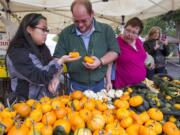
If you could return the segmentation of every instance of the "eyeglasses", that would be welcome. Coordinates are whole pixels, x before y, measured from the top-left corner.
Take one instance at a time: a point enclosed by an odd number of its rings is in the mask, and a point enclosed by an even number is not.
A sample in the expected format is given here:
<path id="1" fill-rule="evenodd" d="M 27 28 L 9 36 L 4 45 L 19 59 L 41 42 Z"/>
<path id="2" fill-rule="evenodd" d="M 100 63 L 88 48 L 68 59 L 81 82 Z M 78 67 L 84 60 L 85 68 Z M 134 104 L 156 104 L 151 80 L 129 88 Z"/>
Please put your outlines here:
<path id="1" fill-rule="evenodd" d="M 129 34 L 131 33 L 133 35 L 138 35 L 138 32 L 132 31 L 129 29 L 125 29 L 125 32 Z"/>
<path id="2" fill-rule="evenodd" d="M 89 17 L 81 20 L 77 20 L 74 18 L 73 20 L 75 24 L 80 24 L 81 23 L 86 24 L 90 22 L 91 20 L 91 18 Z"/>
<path id="3" fill-rule="evenodd" d="M 44 33 L 47 32 L 49 32 L 49 29 L 46 28 L 34 27 L 35 28 L 42 30 Z"/>
<path id="4" fill-rule="evenodd" d="M 88 19 L 84 19 L 82 20 L 74 20 L 74 23 L 77 24 L 82 23 L 84 24 L 90 21 Z"/>

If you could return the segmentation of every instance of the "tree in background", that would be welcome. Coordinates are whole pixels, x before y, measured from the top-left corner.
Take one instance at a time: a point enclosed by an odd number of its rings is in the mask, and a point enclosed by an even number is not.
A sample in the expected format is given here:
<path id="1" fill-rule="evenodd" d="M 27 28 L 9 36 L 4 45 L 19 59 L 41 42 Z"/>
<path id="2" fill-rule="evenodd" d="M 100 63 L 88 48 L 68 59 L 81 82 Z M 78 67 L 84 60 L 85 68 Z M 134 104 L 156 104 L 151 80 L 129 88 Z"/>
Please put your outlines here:
<path id="1" fill-rule="evenodd" d="M 173 25 L 176 32 L 175 36 L 179 39 L 180 39 L 180 10 L 175 10 L 177 11 L 171 11 L 166 14 L 161 16 L 162 18 L 162 20 L 166 21 L 169 26 L 172 26 Z"/>
<path id="2" fill-rule="evenodd" d="M 177 11 L 171 11 L 163 15 L 161 15 L 156 17 L 150 18 L 144 21 L 144 29 L 143 34 L 144 36 L 147 35 L 147 34 L 149 30 L 152 26 L 159 26 L 162 30 L 162 32 L 167 34 L 168 35 L 174 36 L 178 38 L 179 40 L 180 38 L 180 10 L 175 10 Z"/>
<path id="3" fill-rule="evenodd" d="M 159 26 L 162 30 L 165 30 L 166 26 L 166 22 L 162 20 L 158 15 L 157 17 L 153 17 L 148 19 L 144 21 L 144 29 L 142 35 L 145 36 L 146 36 L 151 28 L 151 27 L 155 26 Z M 164 31 L 163 32 L 164 34 Z"/>

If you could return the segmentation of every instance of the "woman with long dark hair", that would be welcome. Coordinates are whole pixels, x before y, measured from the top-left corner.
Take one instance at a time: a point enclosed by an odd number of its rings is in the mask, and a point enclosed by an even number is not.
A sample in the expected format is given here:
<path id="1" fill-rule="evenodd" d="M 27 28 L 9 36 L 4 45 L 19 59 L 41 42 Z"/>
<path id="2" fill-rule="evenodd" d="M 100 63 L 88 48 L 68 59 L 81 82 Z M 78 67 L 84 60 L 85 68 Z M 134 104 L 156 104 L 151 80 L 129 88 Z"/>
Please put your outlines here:
<path id="1" fill-rule="evenodd" d="M 71 58 L 70 56 L 66 55 L 58 59 L 53 59 L 50 54 L 49 50 L 45 44 L 46 38 L 49 30 L 47 28 L 47 20 L 43 15 L 34 13 L 30 13 L 24 17 L 14 37 L 10 43 L 8 50 L 7 49 L 6 62 L 11 80 L 11 87 L 12 91 L 22 98 L 26 99 L 30 98 L 37 99 L 41 98 L 43 96 L 52 96 L 53 91 L 48 89 L 48 85 L 58 71 L 62 69 L 62 64 L 66 62 L 74 61 L 80 58 Z"/>

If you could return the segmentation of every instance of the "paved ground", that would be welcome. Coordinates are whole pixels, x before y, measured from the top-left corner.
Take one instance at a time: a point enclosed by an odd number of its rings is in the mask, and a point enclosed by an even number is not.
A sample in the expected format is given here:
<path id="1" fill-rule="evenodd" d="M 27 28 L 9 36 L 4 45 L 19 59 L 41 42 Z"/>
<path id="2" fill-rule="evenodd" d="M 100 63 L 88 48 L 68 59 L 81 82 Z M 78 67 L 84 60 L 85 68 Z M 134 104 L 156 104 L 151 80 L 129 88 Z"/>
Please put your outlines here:
<path id="1" fill-rule="evenodd" d="M 177 58 L 171 58 L 167 60 L 167 71 L 169 75 L 176 79 L 180 79 L 180 67 L 179 58 L 175 57 Z"/>

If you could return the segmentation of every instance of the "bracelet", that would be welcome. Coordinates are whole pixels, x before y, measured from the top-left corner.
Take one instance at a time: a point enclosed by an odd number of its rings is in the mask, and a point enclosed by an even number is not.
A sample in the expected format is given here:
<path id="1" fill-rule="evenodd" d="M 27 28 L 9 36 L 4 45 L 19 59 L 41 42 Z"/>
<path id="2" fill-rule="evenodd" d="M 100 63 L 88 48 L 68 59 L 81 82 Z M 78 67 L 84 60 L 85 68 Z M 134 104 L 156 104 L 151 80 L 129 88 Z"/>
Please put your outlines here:
<path id="1" fill-rule="evenodd" d="M 103 62 L 100 58 L 99 60 L 100 62 L 100 66 L 98 67 L 102 67 L 103 66 Z"/>

